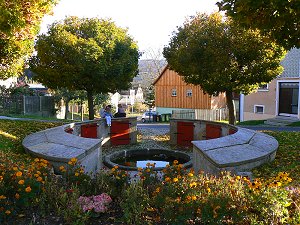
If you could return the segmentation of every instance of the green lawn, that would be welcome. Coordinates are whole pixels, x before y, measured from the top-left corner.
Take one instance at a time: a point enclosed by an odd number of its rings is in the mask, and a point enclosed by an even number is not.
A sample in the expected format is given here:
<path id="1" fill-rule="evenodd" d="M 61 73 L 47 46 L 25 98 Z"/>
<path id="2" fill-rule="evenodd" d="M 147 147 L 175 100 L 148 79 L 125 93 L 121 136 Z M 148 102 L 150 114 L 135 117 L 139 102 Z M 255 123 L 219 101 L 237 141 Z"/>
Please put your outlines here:
<path id="1" fill-rule="evenodd" d="M 266 120 L 249 120 L 247 121 L 239 122 L 235 125 L 259 125 L 264 124 L 264 121 Z"/>

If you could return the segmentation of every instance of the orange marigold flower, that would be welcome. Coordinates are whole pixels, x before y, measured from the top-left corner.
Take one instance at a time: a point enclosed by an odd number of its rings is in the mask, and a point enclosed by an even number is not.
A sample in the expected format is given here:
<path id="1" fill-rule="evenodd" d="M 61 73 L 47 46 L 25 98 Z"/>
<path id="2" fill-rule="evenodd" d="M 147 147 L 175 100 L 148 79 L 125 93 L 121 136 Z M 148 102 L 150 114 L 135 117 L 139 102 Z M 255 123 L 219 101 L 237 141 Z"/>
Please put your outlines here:
<path id="1" fill-rule="evenodd" d="M 34 161 L 35 162 L 39 162 L 40 161 L 39 158 L 35 158 Z"/>
<path id="2" fill-rule="evenodd" d="M 18 177 L 22 176 L 22 172 L 20 171 L 19 170 L 16 174 L 17 178 Z"/>
<path id="3" fill-rule="evenodd" d="M 140 167 L 136 168 L 138 169 L 138 171 L 144 170 Z"/>
<path id="4" fill-rule="evenodd" d="M 12 213 L 11 212 L 10 210 L 6 210 L 5 213 L 6 214 L 8 215 Z"/>
<path id="5" fill-rule="evenodd" d="M 0 195 L 0 201 L 2 199 L 6 199 L 6 196 L 2 195 Z"/>
<path id="6" fill-rule="evenodd" d="M 65 170 L 64 166 L 60 166 L 59 169 L 61 171 Z"/>
<path id="7" fill-rule="evenodd" d="M 16 171 L 18 170 L 18 167 L 13 167 L 13 170 Z"/>
<path id="8" fill-rule="evenodd" d="M 25 192 L 29 192 L 28 193 L 32 191 L 30 190 L 32 190 L 30 186 L 29 186 L 25 188 Z"/>
<path id="9" fill-rule="evenodd" d="M 18 184 L 23 185 L 25 181 L 23 180 L 19 180 Z"/>
<path id="10" fill-rule="evenodd" d="M 34 177 L 37 177 L 35 178 L 39 177 L 39 174 L 34 174 Z"/>
<path id="11" fill-rule="evenodd" d="M 69 161 L 76 163 L 77 162 L 77 158 L 71 158 L 71 160 Z"/>
<path id="12" fill-rule="evenodd" d="M 178 160 L 174 160 L 173 163 L 175 165 L 177 165 L 178 164 Z"/>
<path id="13" fill-rule="evenodd" d="M 189 186 L 190 186 L 190 188 L 196 187 L 197 185 L 198 184 L 194 181 L 195 182 L 191 182 Z"/>
<path id="14" fill-rule="evenodd" d="M 178 182 L 178 178 L 173 178 L 173 182 Z"/>
<path id="15" fill-rule="evenodd" d="M 189 177 L 193 177 L 194 175 L 194 174 L 190 172 L 189 174 L 188 172 L 188 175 Z"/>
<path id="16" fill-rule="evenodd" d="M 166 177 L 165 180 L 167 182 L 171 181 L 171 178 L 170 177 Z"/>
<path id="17" fill-rule="evenodd" d="M 194 194 L 191 198 L 194 202 L 197 198 Z"/>
<path id="18" fill-rule="evenodd" d="M 149 167 L 147 170 L 146 168 L 146 172 L 149 173 L 150 171 Z"/>
<path id="19" fill-rule="evenodd" d="M 79 173 L 77 172 L 73 175 L 78 176 L 79 176 Z"/>
<path id="20" fill-rule="evenodd" d="M 38 181 L 40 182 L 44 180 L 43 179 L 42 177 L 38 177 L 37 180 Z"/>
<path id="21" fill-rule="evenodd" d="M 20 196 L 17 192 L 15 195 L 16 200 L 17 199 L 21 198 L 20 197 Z"/>

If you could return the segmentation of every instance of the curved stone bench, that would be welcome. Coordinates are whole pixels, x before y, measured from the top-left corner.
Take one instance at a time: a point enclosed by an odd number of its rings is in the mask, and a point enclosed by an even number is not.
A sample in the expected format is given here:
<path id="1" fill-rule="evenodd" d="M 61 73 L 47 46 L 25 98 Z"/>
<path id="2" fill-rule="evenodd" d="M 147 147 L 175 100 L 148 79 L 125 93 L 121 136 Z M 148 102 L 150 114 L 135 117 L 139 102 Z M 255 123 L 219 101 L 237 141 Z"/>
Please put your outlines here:
<path id="1" fill-rule="evenodd" d="M 102 168 L 102 145 L 111 145 L 111 127 L 108 127 L 104 119 L 74 123 L 73 123 L 48 129 L 35 133 L 29 135 L 24 138 L 22 144 L 26 152 L 36 157 L 40 157 L 49 161 L 53 167 L 55 172 L 59 174 L 59 167 L 63 166 L 67 167 L 71 158 L 77 158 L 80 163 L 84 168 L 86 172 L 94 172 Z M 137 139 L 136 121 L 136 117 L 130 118 L 115 118 L 111 121 L 117 123 L 126 123 L 130 124 L 128 128 L 130 143 L 136 143 Z M 96 131 L 96 136 L 92 138 L 83 137 L 82 130 L 83 132 L 82 126 L 93 125 L 92 136 Z"/>
<path id="2" fill-rule="evenodd" d="M 275 138 L 263 133 L 222 123 L 199 120 L 185 120 L 173 119 L 171 122 L 171 132 L 173 129 L 173 136 L 176 136 L 176 127 L 178 122 L 185 122 L 193 123 L 194 130 L 195 130 L 192 142 L 193 148 L 193 167 L 196 172 L 201 170 L 209 174 L 217 175 L 222 171 L 230 171 L 234 173 L 245 172 L 275 159 L 276 152 L 278 148 L 278 143 Z M 220 137 L 215 139 L 203 140 L 208 132 L 204 129 L 207 128 L 207 124 L 215 125 L 220 127 Z M 171 136 L 170 138 L 175 144 L 176 138 Z"/>

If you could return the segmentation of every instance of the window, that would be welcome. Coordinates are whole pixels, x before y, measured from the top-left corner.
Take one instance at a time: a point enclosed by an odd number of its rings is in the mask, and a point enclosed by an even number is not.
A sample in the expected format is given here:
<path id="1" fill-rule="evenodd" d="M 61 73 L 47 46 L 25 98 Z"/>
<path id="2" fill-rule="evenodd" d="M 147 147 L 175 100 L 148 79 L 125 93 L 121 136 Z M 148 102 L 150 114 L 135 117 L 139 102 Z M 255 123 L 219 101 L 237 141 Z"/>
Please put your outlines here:
<path id="1" fill-rule="evenodd" d="M 259 114 L 264 114 L 264 105 L 254 105 L 254 113 Z"/>
<path id="2" fill-rule="evenodd" d="M 172 97 L 176 97 L 177 95 L 177 90 L 176 89 L 172 89 L 171 97 L 172 95 Z"/>
<path id="3" fill-rule="evenodd" d="M 259 86 L 258 91 L 268 91 L 269 89 L 268 84 L 263 84 Z"/>
<path id="4" fill-rule="evenodd" d="M 188 89 L 186 93 L 187 98 L 188 97 L 192 97 L 192 90 L 190 89 Z"/>

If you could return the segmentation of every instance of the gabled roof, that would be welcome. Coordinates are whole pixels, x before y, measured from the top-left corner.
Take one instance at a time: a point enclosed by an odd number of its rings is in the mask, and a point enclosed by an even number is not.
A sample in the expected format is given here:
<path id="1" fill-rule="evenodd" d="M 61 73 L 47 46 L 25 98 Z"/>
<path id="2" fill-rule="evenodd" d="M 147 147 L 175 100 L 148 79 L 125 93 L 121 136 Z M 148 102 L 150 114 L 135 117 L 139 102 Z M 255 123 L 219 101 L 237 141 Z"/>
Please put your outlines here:
<path id="1" fill-rule="evenodd" d="M 169 67 L 168 64 L 167 64 L 163 69 L 160 74 L 152 84 L 153 85 L 155 85 L 157 82 L 162 76 Z"/>

